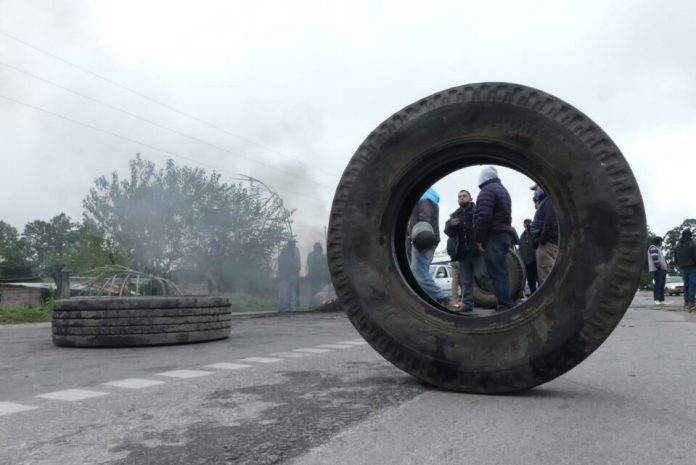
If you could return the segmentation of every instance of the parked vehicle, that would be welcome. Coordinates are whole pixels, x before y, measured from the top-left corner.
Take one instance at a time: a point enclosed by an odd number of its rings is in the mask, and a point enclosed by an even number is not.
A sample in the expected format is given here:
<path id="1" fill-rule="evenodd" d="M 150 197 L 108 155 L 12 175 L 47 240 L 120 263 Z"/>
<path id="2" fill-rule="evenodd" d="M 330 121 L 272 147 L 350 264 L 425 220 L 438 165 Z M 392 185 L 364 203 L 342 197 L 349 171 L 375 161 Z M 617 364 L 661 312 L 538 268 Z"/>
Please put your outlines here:
<path id="1" fill-rule="evenodd" d="M 675 295 L 681 295 L 683 292 L 683 281 L 682 277 L 678 276 L 667 276 L 666 278 L 664 292 L 670 296 Z"/>
<path id="2" fill-rule="evenodd" d="M 452 267 L 448 264 L 434 264 L 430 266 L 430 272 L 435 282 L 442 290 L 446 292 L 450 292 L 452 288 Z"/>

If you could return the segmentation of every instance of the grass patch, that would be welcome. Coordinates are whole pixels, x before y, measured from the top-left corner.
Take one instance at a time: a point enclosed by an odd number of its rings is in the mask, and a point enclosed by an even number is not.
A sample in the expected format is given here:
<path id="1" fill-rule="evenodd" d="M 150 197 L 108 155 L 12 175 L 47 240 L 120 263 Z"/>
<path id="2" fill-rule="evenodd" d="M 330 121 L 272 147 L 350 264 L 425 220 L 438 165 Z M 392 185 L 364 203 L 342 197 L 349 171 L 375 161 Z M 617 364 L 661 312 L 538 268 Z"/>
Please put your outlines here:
<path id="1" fill-rule="evenodd" d="M 15 324 L 26 323 L 49 322 L 51 321 L 53 302 L 51 298 L 38 307 L 27 307 L 21 306 L 4 308 L 0 308 L 0 324 Z"/>
<path id="2" fill-rule="evenodd" d="M 234 292 L 236 293 L 222 294 L 226 297 L 228 297 L 231 303 L 231 308 L 233 313 L 252 312 L 275 311 L 277 308 L 277 298 L 269 297 L 260 297 L 241 292 Z"/>

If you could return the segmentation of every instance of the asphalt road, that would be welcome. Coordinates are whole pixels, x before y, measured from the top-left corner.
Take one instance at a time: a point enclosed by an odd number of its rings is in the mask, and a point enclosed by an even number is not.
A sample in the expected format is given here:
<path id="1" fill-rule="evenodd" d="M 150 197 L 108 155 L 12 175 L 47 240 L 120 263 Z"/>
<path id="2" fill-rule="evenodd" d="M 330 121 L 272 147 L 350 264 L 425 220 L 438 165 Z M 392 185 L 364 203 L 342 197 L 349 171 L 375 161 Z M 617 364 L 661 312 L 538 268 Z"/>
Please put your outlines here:
<path id="1" fill-rule="evenodd" d="M 133 349 L 73 349 L 52 347 L 49 325 L 0 327 L 0 464 L 291 464 L 296 465 L 319 464 L 690 464 L 696 463 L 696 357 L 696 317 L 679 311 L 680 298 L 669 298 L 669 306 L 657 309 L 646 295 L 639 295 L 619 327 L 602 347 L 579 367 L 558 379 L 526 393 L 508 396 L 484 396 L 449 393 L 427 388 L 390 365 L 364 344 L 343 314 L 309 314 L 264 318 L 238 318 L 229 340 L 203 344 Z"/>

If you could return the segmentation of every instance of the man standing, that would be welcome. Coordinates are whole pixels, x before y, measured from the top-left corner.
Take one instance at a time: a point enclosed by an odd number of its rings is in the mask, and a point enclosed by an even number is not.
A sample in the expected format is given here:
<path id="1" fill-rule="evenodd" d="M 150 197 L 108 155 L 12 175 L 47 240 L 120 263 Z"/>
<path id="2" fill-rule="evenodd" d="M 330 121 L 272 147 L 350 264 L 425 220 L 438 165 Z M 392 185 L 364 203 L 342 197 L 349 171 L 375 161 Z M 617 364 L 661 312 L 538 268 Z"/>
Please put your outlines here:
<path id="1" fill-rule="evenodd" d="M 432 247 L 420 249 L 414 243 L 411 248 L 411 260 L 410 265 L 414 276 L 421 287 L 426 292 L 435 300 L 442 305 L 449 307 L 449 298 L 435 282 L 430 272 L 430 267 L 436 247 L 440 240 L 439 229 L 439 195 L 431 186 L 423 195 L 416 205 L 411 215 L 409 223 L 411 229 L 419 222 L 426 222 L 430 224 L 433 230 L 434 238 Z"/>
<path id="2" fill-rule="evenodd" d="M 558 244 L 559 236 L 557 220 L 554 207 L 550 199 L 542 187 L 537 184 L 531 187 L 534 192 L 539 204 L 534 216 L 530 231 L 533 242 L 536 248 L 536 256 L 539 286 L 547 279 L 555 262 L 558 251 Z"/>
<path id="3" fill-rule="evenodd" d="M 475 216 L 475 233 L 477 248 L 483 255 L 485 263 L 492 285 L 494 293 L 498 300 L 498 310 L 504 310 L 512 307 L 513 303 L 510 294 L 506 256 L 511 245 L 511 199 L 507 190 L 502 184 L 498 176 L 496 168 L 491 166 L 486 166 L 481 171 L 479 178 L 479 185 L 480 191 L 476 201 L 477 206 Z"/>
<path id="4" fill-rule="evenodd" d="M 691 312 L 696 310 L 696 304 L 695 300 L 696 290 L 696 243 L 692 238 L 692 233 L 690 229 L 685 229 L 682 233 L 681 237 L 675 249 L 675 261 L 677 265 L 681 270 L 684 284 L 684 291 L 685 309 Z"/>
<path id="5" fill-rule="evenodd" d="M 520 237 L 519 251 L 525 266 L 527 281 L 529 289 L 529 295 L 533 294 L 536 291 L 538 282 L 536 254 L 531 235 L 531 229 L 532 219 L 525 219 L 523 223 L 524 227 L 524 231 Z"/>
<path id="6" fill-rule="evenodd" d="M 475 241 L 474 226 L 476 206 L 471 200 L 470 192 L 461 189 L 458 194 L 458 200 L 459 208 L 452 213 L 446 223 L 444 231 L 450 238 L 448 242 L 448 253 L 453 260 L 457 260 L 459 267 L 459 277 L 462 289 L 461 312 L 472 312 L 474 307 L 474 277 L 482 275 L 486 272 L 483 258 L 476 246 Z"/>
<path id="7" fill-rule="evenodd" d="M 315 307 L 321 304 L 318 294 L 328 281 L 328 268 L 327 257 L 323 254 L 323 250 L 320 243 L 316 242 L 313 247 L 313 251 L 307 255 L 307 278 L 309 282 L 310 292 L 309 307 Z"/>
<path id="8" fill-rule="evenodd" d="M 282 312 L 291 310 L 292 302 L 292 297 L 299 280 L 299 274 L 301 266 L 300 261 L 300 255 L 294 239 L 290 239 L 286 244 L 281 251 L 278 258 L 277 278 L 279 287 L 278 310 Z"/>
<path id="9" fill-rule="evenodd" d="M 662 237 L 656 237 L 652 239 L 652 244 L 648 249 L 648 261 L 649 271 L 652 276 L 654 285 L 653 289 L 655 305 L 664 305 L 664 290 L 667 271 L 667 265 L 661 248 L 662 242 Z"/>

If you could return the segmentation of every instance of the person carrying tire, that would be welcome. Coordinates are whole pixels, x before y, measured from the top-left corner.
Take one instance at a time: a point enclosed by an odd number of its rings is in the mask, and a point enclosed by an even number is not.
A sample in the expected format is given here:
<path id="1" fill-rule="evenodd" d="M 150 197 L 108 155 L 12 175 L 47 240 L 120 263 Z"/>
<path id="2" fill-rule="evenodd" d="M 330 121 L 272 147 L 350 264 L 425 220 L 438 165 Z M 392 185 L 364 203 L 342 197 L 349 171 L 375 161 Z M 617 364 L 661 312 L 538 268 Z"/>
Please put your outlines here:
<path id="1" fill-rule="evenodd" d="M 538 286 L 537 264 L 536 259 L 536 253 L 530 231 L 531 229 L 532 219 L 525 219 L 523 223 L 524 227 L 524 232 L 521 234 L 520 239 L 519 251 L 525 267 L 527 282 L 529 289 L 529 295 L 533 294 L 536 290 Z"/>
<path id="2" fill-rule="evenodd" d="M 422 196 L 413 209 L 409 222 L 409 235 L 412 242 L 410 268 L 420 287 L 441 305 L 448 307 L 450 302 L 449 298 L 435 282 L 430 272 L 430 267 L 436 247 L 440 241 L 439 228 L 439 195 L 431 186 Z M 421 222 L 428 223 L 432 229 L 432 241 L 428 241 L 427 245 L 421 244 L 416 240 L 415 233 L 416 225 Z"/>
<path id="3" fill-rule="evenodd" d="M 471 194 L 466 190 L 459 190 L 458 199 L 459 208 L 452 213 L 446 223 L 444 231 L 449 237 L 447 251 L 453 261 L 459 264 L 459 276 L 462 291 L 459 312 L 472 312 L 474 307 L 474 277 L 486 273 L 484 260 L 476 246 L 474 228 L 476 205 L 471 199 Z"/>
<path id="4" fill-rule="evenodd" d="M 654 284 L 653 289 L 655 305 L 664 305 L 664 291 L 667 272 L 667 265 L 661 248 L 663 239 L 660 237 L 656 237 L 652 239 L 652 244 L 648 249 L 648 261 L 649 271 L 652 276 Z"/>
<path id="5" fill-rule="evenodd" d="M 492 166 L 485 166 L 481 171 L 478 179 L 480 191 L 477 197 L 474 226 L 477 249 L 482 254 L 494 292 L 498 300 L 498 310 L 505 310 L 513 307 L 510 291 L 506 256 L 511 246 L 512 223 L 510 195 L 499 179 L 496 168 Z"/>
<path id="6" fill-rule="evenodd" d="M 682 233 L 681 237 L 675 249 L 675 260 L 676 264 L 680 269 L 682 274 L 684 286 L 684 308 L 690 312 L 696 311 L 696 304 L 695 300 L 696 292 L 696 244 L 692 237 L 692 231 L 686 228 Z"/>
<path id="7" fill-rule="evenodd" d="M 535 213 L 531 228 L 531 234 L 536 250 L 536 255 L 538 278 L 540 287 L 548 276 L 555 262 L 558 251 L 558 246 L 559 236 L 557 219 L 554 207 L 548 195 L 540 185 L 536 184 L 530 187 L 535 193 L 535 198 L 539 201 L 539 205 Z"/>

